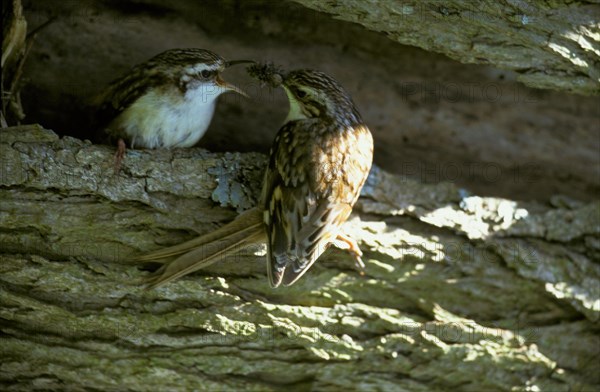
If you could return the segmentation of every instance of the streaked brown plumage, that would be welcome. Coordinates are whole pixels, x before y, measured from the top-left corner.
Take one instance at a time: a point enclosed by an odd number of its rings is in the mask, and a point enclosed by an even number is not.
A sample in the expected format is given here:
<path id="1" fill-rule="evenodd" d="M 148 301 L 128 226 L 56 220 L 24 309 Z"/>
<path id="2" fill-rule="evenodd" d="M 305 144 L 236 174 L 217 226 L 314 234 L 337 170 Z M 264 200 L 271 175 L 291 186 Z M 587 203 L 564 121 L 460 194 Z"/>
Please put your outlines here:
<path id="1" fill-rule="evenodd" d="M 265 177 L 260 205 L 240 216 L 215 232 L 182 244 L 143 256 L 139 260 L 153 260 L 178 257 L 161 267 L 150 281 L 150 286 L 155 287 L 208 265 L 246 245 L 266 240 L 268 247 L 267 255 L 269 280 L 272 286 L 290 285 L 298 280 L 330 245 L 350 250 L 362 266 L 360 249 L 354 241 L 341 233 L 341 226 L 348 218 L 364 184 L 372 164 L 373 144 L 370 132 L 363 122 L 350 97 L 334 79 L 321 72 L 309 70 L 296 70 L 282 76 L 280 71 L 271 71 L 265 66 L 257 65 L 250 68 L 250 73 L 264 81 L 276 84 L 280 81 L 290 100 L 290 111 L 284 124 L 276 136 L 270 152 L 269 162 Z"/>

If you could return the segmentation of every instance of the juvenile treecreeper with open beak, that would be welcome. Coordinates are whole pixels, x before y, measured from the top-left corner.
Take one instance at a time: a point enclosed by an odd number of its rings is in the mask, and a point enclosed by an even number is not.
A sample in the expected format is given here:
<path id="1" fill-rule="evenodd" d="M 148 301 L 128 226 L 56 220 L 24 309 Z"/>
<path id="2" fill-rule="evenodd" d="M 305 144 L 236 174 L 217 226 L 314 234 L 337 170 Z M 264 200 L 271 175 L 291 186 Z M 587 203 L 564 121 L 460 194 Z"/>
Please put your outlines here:
<path id="1" fill-rule="evenodd" d="M 95 100 L 97 107 L 96 124 L 109 136 L 109 140 L 118 143 L 115 168 L 118 173 L 125 151 L 125 142 L 132 148 L 167 148 L 190 147 L 196 144 L 205 133 L 213 117 L 217 98 L 225 92 L 231 91 L 247 96 L 241 89 L 223 80 L 220 75 L 227 67 L 241 63 L 253 63 L 247 60 L 227 61 L 215 53 L 204 49 L 191 48 L 168 50 L 134 67 L 127 73 L 110 84 Z"/>

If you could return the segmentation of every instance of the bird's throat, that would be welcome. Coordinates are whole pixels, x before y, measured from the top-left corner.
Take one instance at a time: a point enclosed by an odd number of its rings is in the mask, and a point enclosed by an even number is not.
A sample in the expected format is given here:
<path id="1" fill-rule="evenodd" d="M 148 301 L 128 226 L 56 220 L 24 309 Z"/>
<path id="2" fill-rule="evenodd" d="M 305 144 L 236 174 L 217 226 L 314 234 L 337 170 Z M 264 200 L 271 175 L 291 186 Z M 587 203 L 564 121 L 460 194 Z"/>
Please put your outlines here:
<path id="1" fill-rule="evenodd" d="M 305 112 L 302 106 L 293 95 L 286 87 L 285 89 L 288 99 L 290 108 L 287 117 L 285 121 L 286 123 L 291 121 L 302 120 L 309 118 Z"/>

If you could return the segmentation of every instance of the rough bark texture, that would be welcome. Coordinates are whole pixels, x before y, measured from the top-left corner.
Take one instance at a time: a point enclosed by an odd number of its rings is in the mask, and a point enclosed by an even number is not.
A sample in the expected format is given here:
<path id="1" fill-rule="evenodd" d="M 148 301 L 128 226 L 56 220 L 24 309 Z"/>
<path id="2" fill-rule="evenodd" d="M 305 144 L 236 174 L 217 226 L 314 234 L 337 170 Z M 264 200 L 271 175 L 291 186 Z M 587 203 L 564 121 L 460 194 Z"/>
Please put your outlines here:
<path id="1" fill-rule="evenodd" d="M 588 95 L 600 95 L 600 6 L 595 2 L 529 1 L 479 2 L 471 0 L 445 1 L 402 1 L 398 0 L 380 1 L 347 0 L 343 1 L 293 0 L 310 8 L 332 14 L 337 18 L 361 24 L 371 30 L 382 32 L 395 41 L 444 54 L 463 63 L 492 64 L 498 67 L 518 72 L 520 81 L 532 87 L 556 89 Z"/>
<path id="2" fill-rule="evenodd" d="M 600 389 L 600 206 L 597 195 L 600 185 L 598 107 L 600 38 L 598 5 L 587 2 L 529 1 L 490 2 L 328 1 L 296 0 L 302 5 L 268 0 L 252 1 L 128 0 L 124 1 L 24 1 L 24 17 L 33 29 L 55 20 L 39 34 L 24 69 L 22 99 L 28 120 L 83 139 L 88 138 L 83 101 L 130 66 L 174 46 L 213 49 L 228 59 L 271 60 L 288 68 L 309 67 L 331 73 L 351 92 L 376 140 L 376 162 L 386 170 L 374 168 L 347 229 L 365 252 L 366 274 L 359 276 L 346 252 L 331 249 L 293 288 L 270 289 L 266 275 L 264 247 L 249 250 L 155 291 L 144 290 L 139 283 L 149 273 L 131 257 L 208 232 L 256 204 L 266 157 L 250 151 L 266 151 L 288 108 L 281 91 L 268 92 L 249 82 L 242 68 L 227 71 L 226 78 L 248 89 L 254 100 L 244 101 L 224 95 L 202 147 L 246 153 L 211 153 L 200 148 L 171 151 L 128 151 L 121 175 L 113 175 L 113 148 L 58 135 L 37 125 L 0 129 L 0 385 L 3 390 L 409 390 L 490 390 L 595 391 Z M 469 66 L 397 42 L 444 54 Z M 530 86 L 559 90 L 552 92 L 524 88 L 517 80 Z"/>
<path id="3" fill-rule="evenodd" d="M 204 390 L 331 390 L 507 390 L 592 391 L 600 387 L 598 360 L 600 253 L 599 202 L 583 203 L 557 197 L 548 205 L 474 196 L 447 183 L 427 185 L 374 168 L 347 230 L 364 249 L 367 268 L 365 277 L 353 270 L 351 258 L 342 251 L 331 250 L 294 287 L 273 290 L 267 283 L 263 249 L 254 249 L 154 291 L 144 291 L 138 283 L 147 273 L 130 261 L 130 256 L 210 231 L 256 203 L 265 157 L 259 154 L 214 154 L 201 149 L 169 151 L 128 151 L 121 176 L 112 175 L 113 149 L 58 135 L 37 126 L 4 129 L 0 132 L 1 168 L 0 243 L 2 247 L 0 285 L 0 326 L 2 333 L 0 376 L 4 390 L 58 389 L 145 390 L 189 389 Z"/>

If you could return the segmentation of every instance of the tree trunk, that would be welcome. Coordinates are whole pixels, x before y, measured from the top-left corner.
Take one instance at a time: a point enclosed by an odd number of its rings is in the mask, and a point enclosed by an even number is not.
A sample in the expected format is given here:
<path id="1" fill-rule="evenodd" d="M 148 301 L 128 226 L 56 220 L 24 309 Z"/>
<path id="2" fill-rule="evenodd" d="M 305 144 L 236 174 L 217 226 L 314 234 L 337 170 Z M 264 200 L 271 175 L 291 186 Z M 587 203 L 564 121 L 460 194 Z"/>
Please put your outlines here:
<path id="1" fill-rule="evenodd" d="M 259 154 L 217 154 L 198 149 L 167 151 L 128 150 L 120 176 L 113 175 L 113 149 L 54 134 L 37 126 L 7 128 L 1 131 L 1 272 L 2 383 L 5 390 L 57 389 L 142 390 L 196 389 L 201 390 L 342 390 L 596 390 L 600 386 L 598 326 L 600 311 L 600 251 L 599 204 L 556 197 L 547 205 L 468 195 L 449 183 L 426 185 L 374 168 L 346 230 L 358 241 L 365 254 L 366 272 L 363 277 L 353 269 L 351 257 L 341 250 L 329 250 L 295 286 L 271 290 L 267 281 L 263 248 L 252 249 L 156 290 L 144 290 L 140 283 L 147 274 L 131 257 L 214 229 L 257 202 L 266 157 Z"/>
<path id="2" fill-rule="evenodd" d="M 403 1 L 393 0 L 377 2 L 358 0 L 335 1 L 305 0 L 293 0 L 309 8 L 328 13 L 339 19 L 360 24 L 371 30 L 381 32 L 391 39 L 403 44 L 417 46 L 427 50 L 444 54 L 463 63 L 488 64 L 517 72 L 520 81 L 531 87 L 555 89 L 589 95 L 600 95 L 600 6 L 591 2 L 532 1 L 482 2 L 467 0 L 439 1 Z"/>

